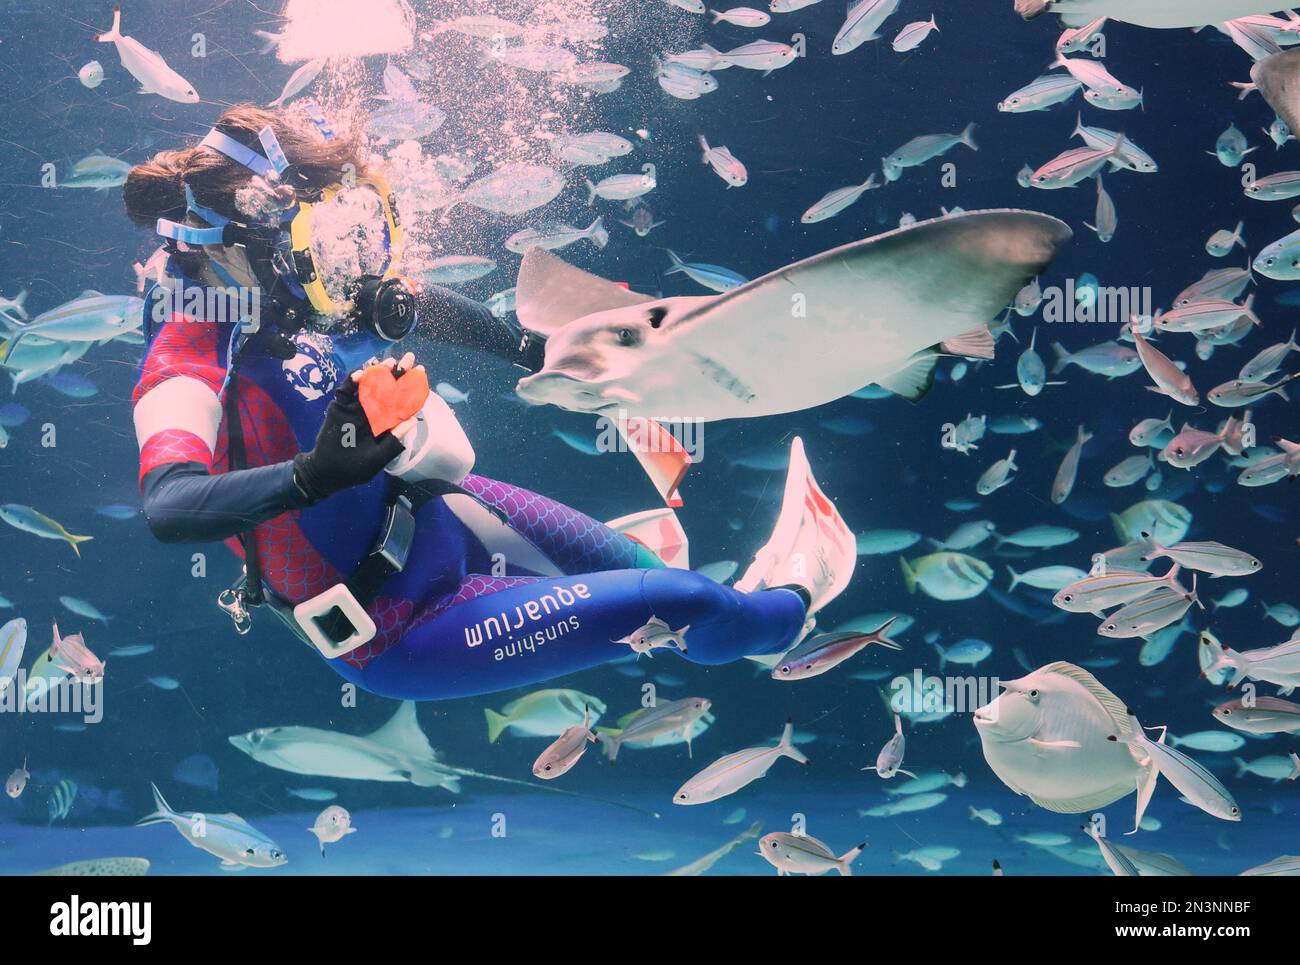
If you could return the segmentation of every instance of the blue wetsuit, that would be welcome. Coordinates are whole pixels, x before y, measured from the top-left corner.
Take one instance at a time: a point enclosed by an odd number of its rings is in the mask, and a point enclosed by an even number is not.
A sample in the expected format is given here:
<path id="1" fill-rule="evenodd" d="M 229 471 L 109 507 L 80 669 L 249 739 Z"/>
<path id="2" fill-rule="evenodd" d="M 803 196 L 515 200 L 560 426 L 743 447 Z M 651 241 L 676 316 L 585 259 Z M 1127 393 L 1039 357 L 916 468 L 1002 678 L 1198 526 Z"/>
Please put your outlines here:
<path id="1" fill-rule="evenodd" d="M 668 568 L 637 542 L 562 504 L 509 484 L 470 474 L 460 484 L 467 496 L 433 498 L 419 507 L 415 542 L 404 570 L 389 577 L 367 608 L 378 630 L 371 642 L 329 663 L 344 677 L 375 693 L 399 698 L 438 699 L 498 691 L 539 682 L 627 656 L 629 648 L 618 641 L 656 617 L 675 630 L 689 624 L 687 660 L 713 665 L 789 647 L 805 621 L 803 596 L 786 588 L 743 594 L 692 572 Z M 241 555 L 237 534 L 252 529 L 265 585 L 283 602 L 297 604 L 350 577 L 376 541 L 393 482 L 387 473 L 312 505 L 293 482 L 293 456 L 312 447 L 334 392 L 347 374 L 389 346 L 363 333 L 337 339 L 305 331 L 292 335 L 293 358 L 274 357 L 251 342 L 233 375 L 248 469 L 230 470 L 226 420 L 215 400 L 226 377 L 231 326 L 177 316 L 163 324 L 150 343 L 134 396 L 141 453 L 140 477 L 146 517 L 158 538 L 174 543 L 225 539 Z M 421 333 L 509 356 L 517 341 L 483 306 L 443 289 L 423 294 Z M 453 500 L 471 498 L 489 508 L 534 550 L 528 566 L 496 555 L 480 529 L 453 508 Z M 156 412 L 183 403 L 206 412 L 170 421 Z"/>

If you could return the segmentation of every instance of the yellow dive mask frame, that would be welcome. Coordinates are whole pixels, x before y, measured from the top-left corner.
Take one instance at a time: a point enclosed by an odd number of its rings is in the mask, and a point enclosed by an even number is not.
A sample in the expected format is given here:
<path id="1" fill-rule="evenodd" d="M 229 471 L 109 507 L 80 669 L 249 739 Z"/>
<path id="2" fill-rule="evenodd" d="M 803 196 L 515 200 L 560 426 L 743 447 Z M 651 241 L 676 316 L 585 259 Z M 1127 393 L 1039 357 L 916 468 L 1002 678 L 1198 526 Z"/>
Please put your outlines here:
<path id="1" fill-rule="evenodd" d="M 338 302 L 329 295 L 321 279 L 311 250 L 314 237 L 314 206 L 331 203 L 341 192 L 359 187 L 370 187 L 380 199 L 386 228 L 385 246 L 388 257 L 384 273 L 379 277 L 384 281 L 401 277 L 398 270 L 403 250 L 403 237 L 394 194 L 387 180 L 378 173 L 353 178 L 347 183 L 340 182 L 321 191 L 318 199 L 312 202 L 298 201 L 298 211 L 288 226 L 291 264 L 298 282 L 312 307 L 324 316 L 345 316 L 351 314 L 355 306 L 353 301 Z"/>

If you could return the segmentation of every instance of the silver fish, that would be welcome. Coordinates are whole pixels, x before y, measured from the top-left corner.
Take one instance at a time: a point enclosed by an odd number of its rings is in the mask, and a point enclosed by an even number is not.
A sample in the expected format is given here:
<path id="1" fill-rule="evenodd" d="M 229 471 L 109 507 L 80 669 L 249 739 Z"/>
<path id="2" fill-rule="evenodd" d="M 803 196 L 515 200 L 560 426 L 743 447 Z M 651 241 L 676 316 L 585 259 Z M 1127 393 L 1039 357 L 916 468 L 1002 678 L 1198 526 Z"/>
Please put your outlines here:
<path id="1" fill-rule="evenodd" d="M 1084 225 L 1094 231 L 1102 243 L 1108 243 L 1113 239 L 1118 227 L 1118 219 L 1117 210 L 1113 200 L 1104 187 L 1102 177 L 1100 173 L 1096 174 L 1097 189 L 1097 199 L 1095 219 L 1095 225 L 1086 223 Z"/>
<path id="2" fill-rule="evenodd" d="M 1126 570 L 1111 570 L 1100 575 L 1090 575 L 1063 588 L 1053 597 L 1053 605 L 1069 612 L 1093 614 L 1099 616 L 1109 607 L 1123 606 L 1147 596 L 1160 588 L 1173 588 L 1180 569 L 1175 563 L 1165 575 L 1157 577 L 1141 572 Z M 1148 551 L 1152 544 L 1143 543 L 1142 552 Z"/>
<path id="3" fill-rule="evenodd" d="M 819 875 L 834 871 L 843 876 L 851 876 L 850 865 L 866 847 L 865 841 L 839 857 L 823 842 L 806 834 L 794 834 L 786 832 L 774 832 L 766 835 L 759 842 L 758 854 L 775 867 L 780 877 L 789 874 Z"/>
<path id="4" fill-rule="evenodd" d="M 1138 332 L 1135 325 L 1132 332 L 1137 351 L 1148 374 L 1155 384 L 1147 389 L 1169 396 L 1176 401 L 1189 406 L 1196 406 L 1199 402 L 1199 396 L 1189 376 Z"/>
<path id="5" fill-rule="evenodd" d="M 1230 793 L 1214 775 L 1188 756 L 1165 744 L 1166 731 L 1162 726 L 1159 741 L 1151 741 L 1135 718 L 1134 725 L 1128 732 L 1108 738 L 1127 745 L 1139 766 L 1137 807 L 1134 829 L 1129 834 L 1136 833 L 1159 778 L 1162 774 L 1182 795 L 1186 800 L 1212 816 L 1229 821 L 1241 821 L 1241 811 Z"/>
<path id="6" fill-rule="evenodd" d="M 881 749 L 877 757 L 875 765 L 862 769 L 874 771 L 883 779 L 890 779 L 900 772 L 914 779 L 916 775 L 909 771 L 903 769 L 906 741 L 902 729 L 901 717 L 896 712 L 894 716 L 895 726 L 895 732 Z"/>
<path id="7" fill-rule="evenodd" d="M 651 746 L 658 739 L 674 734 L 679 734 L 688 747 L 688 752 L 692 757 L 691 742 L 702 722 L 712 718 L 707 716 L 712 702 L 699 696 L 670 701 L 657 701 L 654 706 L 640 711 L 618 729 L 597 728 L 596 736 L 609 761 L 614 762 L 623 744 Z"/>
<path id="8" fill-rule="evenodd" d="M 793 728 L 791 721 L 787 721 L 779 742 L 775 747 L 754 747 L 723 756 L 691 778 L 676 791 L 673 800 L 677 805 L 694 805 L 708 803 L 732 794 L 765 775 L 778 758 L 787 757 L 807 766 L 810 760 L 793 746 L 792 740 Z"/>
<path id="9" fill-rule="evenodd" d="M 1215 719 L 1227 726 L 1246 733 L 1257 734 L 1300 733 L 1300 705 L 1277 697 L 1253 696 L 1246 699 L 1234 699 L 1216 706 L 1212 712 Z"/>
<path id="10" fill-rule="evenodd" d="M 542 752 L 533 764 L 532 771 L 535 777 L 545 780 L 555 779 L 572 769 L 585 752 L 588 743 L 595 743 L 597 739 L 590 729 L 590 716 L 589 709 L 584 712 L 582 724 L 569 727 L 551 744 Z"/>
<path id="11" fill-rule="evenodd" d="M 246 867 L 271 868 L 285 864 L 288 858 L 275 842 L 233 813 L 217 814 L 178 812 L 171 809 L 155 784 L 151 784 L 156 810 L 138 821 L 136 826 L 146 826 L 163 823 L 171 824 L 190 844 L 219 858 L 223 867 L 229 868 Z"/>
<path id="12" fill-rule="evenodd" d="M 997 105 L 998 111 L 1006 113 L 1021 113 L 1044 110 L 1070 99 L 1083 85 L 1071 76 L 1058 74 L 1049 74 L 1040 77 L 1029 84 L 1012 93 Z"/>
<path id="13" fill-rule="evenodd" d="M 1192 591 L 1187 591 L 1174 578 L 1168 587 L 1162 587 L 1139 599 L 1122 607 L 1104 620 L 1098 630 L 1099 635 L 1113 639 L 1139 637 L 1147 638 L 1155 632 L 1180 621 L 1193 604 L 1201 606 L 1196 591 L 1196 578 L 1194 573 Z"/>
<path id="14" fill-rule="evenodd" d="M 1073 489 L 1077 476 L 1078 466 L 1083 447 L 1093 436 L 1082 426 L 1078 426 L 1076 441 L 1066 453 L 1059 467 L 1052 486 L 1050 498 L 1054 504 L 1059 505 L 1068 499 Z"/>
<path id="15" fill-rule="evenodd" d="M 1155 542 L 1146 559 L 1166 558 L 1182 567 L 1221 577 L 1247 576 L 1262 571 L 1262 562 L 1249 554 L 1217 542 L 1201 542 L 1179 543 L 1167 548 Z"/>
<path id="16" fill-rule="evenodd" d="M 801 680 L 822 674 L 839 665 L 869 645 L 876 644 L 892 650 L 902 650 L 901 646 L 888 638 L 886 634 L 897 618 L 893 617 L 869 634 L 854 631 L 823 634 L 812 637 L 785 654 L 770 675 L 775 680 Z"/>

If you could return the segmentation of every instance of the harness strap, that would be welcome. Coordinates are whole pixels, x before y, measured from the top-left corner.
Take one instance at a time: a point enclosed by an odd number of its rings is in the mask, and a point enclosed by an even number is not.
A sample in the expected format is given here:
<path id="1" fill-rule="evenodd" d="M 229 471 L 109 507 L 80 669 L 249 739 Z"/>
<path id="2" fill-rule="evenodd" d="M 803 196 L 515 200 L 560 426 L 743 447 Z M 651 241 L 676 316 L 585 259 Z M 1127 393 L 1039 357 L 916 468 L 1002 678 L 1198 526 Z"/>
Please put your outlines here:
<path id="1" fill-rule="evenodd" d="M 223 407 L 227 425 L 228 449 L 228 460 L 231 470 L 248 469 L 247 456 L 241 418 L 238 409 L 238 397 L 236 372 L 243 349 L 243 345 L 232 349 L 233 353 L 228 370 L 223 400 Z M 244 551 L 246 578 L 242 602 L 255 606 L 264 603 L 264 597 L 260 563 L 255 536 L 255 527 L 237 535 Z"/>

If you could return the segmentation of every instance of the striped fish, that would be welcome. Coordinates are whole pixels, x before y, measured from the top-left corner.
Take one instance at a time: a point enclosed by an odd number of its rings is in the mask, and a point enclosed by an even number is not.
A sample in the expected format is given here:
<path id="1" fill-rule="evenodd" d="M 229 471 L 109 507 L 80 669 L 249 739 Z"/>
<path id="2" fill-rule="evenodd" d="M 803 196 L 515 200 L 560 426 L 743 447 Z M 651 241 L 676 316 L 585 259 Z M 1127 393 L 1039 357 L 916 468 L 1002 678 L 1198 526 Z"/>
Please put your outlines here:
<path id="1" fill-rule="evenodd" d="M 51 794 L 47 807 L 47 826 L 66 818 L 71 810 L 78 793 L 79 787 L 75 781 L 66 778 L 59 781 L 55 786 Z"/>

